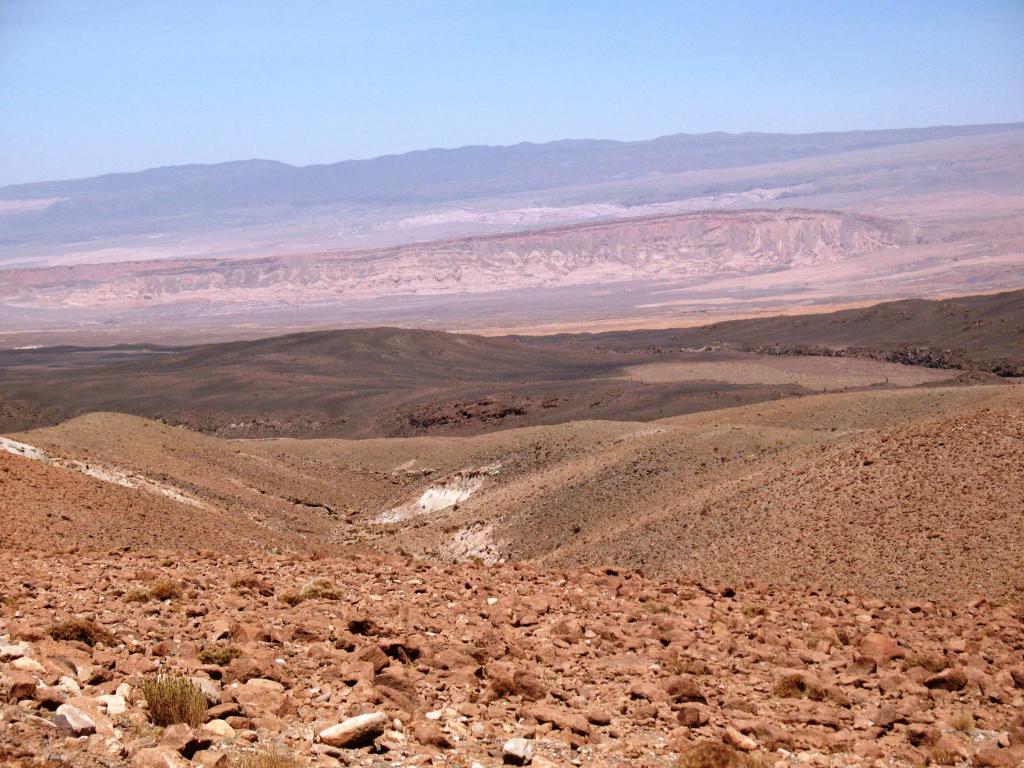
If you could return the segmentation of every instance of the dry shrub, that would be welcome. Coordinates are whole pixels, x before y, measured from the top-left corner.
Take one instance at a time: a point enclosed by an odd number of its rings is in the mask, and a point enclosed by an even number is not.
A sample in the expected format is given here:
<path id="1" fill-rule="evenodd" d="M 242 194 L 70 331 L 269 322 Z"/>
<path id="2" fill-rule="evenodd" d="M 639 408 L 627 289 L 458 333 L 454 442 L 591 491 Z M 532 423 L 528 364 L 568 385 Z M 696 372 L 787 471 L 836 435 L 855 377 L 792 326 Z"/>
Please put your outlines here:
<path id="1" fill-rule="evenodd" d="M 942 656 L 934 655 L 918 654 L 906 658 L 903 662 L 903 670 L 905 671 L 916 667 L 920 667 L 933 674 L 938 673 L 950 667 L 951 665 L 949 660 Z"/>
<path id="2" fill-rule="evenodd" d="M 95 623 L 84 619 L 73 619 L 52 625 L 47 630 L 47 635 L 56 640 L 82 642 L 91 647 L 99 643 L 110 646 L 118 644 L 117 638 L 112 634 Z"/>
<path id="3" fill-rule="evenodd" d="M 487 674 L 489 687 L 496 697 L 501 698 L 517 695 L 528 701 L 536 701 L 544 698 L 547 692 L 541 680 L 533 674 L 517 669 L 513 674 L 509 674 L 504 671 L 493 671 Z"/>
<path id="4" fill-rule="evenodd" d="M 169 580 L 161 580 L 154 583 L 150 589 L 149 594 L 152 599 L 160 601 L 176 599 L 182 597 L 183 592 L 182 587 L 179 583 Z"/>
<path id="5" fill-rule="evenodd" d="M 183 591 L 182 587 L 179 583 L 169 580 L 157 580 L 148 589 L 134 588 L 124 595 L 124 601 L 131 603 L 144 603 L 154 600 L 161 601 L 181 598 Z"/>
<path id="6" fill-rule="evenodd" d="M 962 761 L 962 757 L 955 752 L 944 748 L 941 746 L 933 746 L 928 751 L 928 757 L 931 764 L 950 766 L 958 765 Z"/>
<path id="7" fill-rule="evenodd" d="M 742 753 L 723 743 L 706 741 L 686 750 L 680 755 L 676 764 L 676 768 L 762 768 L 767 764 L 760 758 Z"/>
<path id="8" fill-rule="evenodd" d="M 243 655 L 242 650 L 236 646 L 231 644 L 218 644 L 205 646 L 198 656 L 199 660 L 204 664 L 209 664 L 221 666 L 226 666 L 233 660 Z"/>
<path id="9" fill-rule="evenodd" d="M 162 676 L 144 682 L 142 686 L 142 692 L 148 704 L 151 722 L 156 725 L 166 726 L 178 723 L 186 723 L 194 728 L 206 722 L 207 700 L 200 689 L 187 679 L 182 677 Z"/>
<path id="10" fill-rule="evenodd" d="M 339 588 L 331 582 L 325 579 L 317 579 L 306 585 L 300 594 L 302 600 L 320 599 L 333 601 L 340 600 L 343 594 Z"/>
<path id="11" fill-rule="evenodd" d="M 774 696 L 781 698 L 806 698 L 816 701 L 822 701 L 825 697 L 824 691 L 798 674 L 784 676 L 773 689 Z"/>
<path id="12" fill-rule="evenodd" d="M 963 709 L 950 720 L 950 726 L 959 731 L 969 734 L 974 730 L 975 726 L 974 717 L 970 711 Z"/>
<path id="13" fill-rule="evenodd" d="M 324 579 L 317 579 L 306 585 L 301 592 L 290 591 L 283 593 L 280 597 L 281 601 L 293 607 L 304 601 L 319 599 L 333 601 L 341 600 L 343 593 L 334 583 Z"/>
<path id="14" fill-rule="evenodd" d="M 302 768 L 303 764 L 284 753 L 264 751 L 266 752 L 248 753 L 238 757 L 230 763 L 231 768 Z"/>
<path id="15" fill-rule="evenodd" d="M 496 697 L 503 698 L 515 695 L 516 691 L 516 687 L 512 676 L 504 673 L 495 673 L 488 676 L 488 684 L 490 689 Z"/>
<path id="16" fill-rule="evenodd" d="M 671 613 L 671 607 L 663 603 L 652 601 L 648 601 L 641 604 L 642 610 L 647 613 L 652 614 L 666 614 Z"/>
<path id="17" fill-rule="evenodd" d="M 677 652 L 676 656 L 665 661 L 663 665 L 666 671 L 672 675 L 681 675 L 686 674 L 696 676 L 706 676 L 712 674 L 712 669 L 705 661 L 684 655 Z"/>

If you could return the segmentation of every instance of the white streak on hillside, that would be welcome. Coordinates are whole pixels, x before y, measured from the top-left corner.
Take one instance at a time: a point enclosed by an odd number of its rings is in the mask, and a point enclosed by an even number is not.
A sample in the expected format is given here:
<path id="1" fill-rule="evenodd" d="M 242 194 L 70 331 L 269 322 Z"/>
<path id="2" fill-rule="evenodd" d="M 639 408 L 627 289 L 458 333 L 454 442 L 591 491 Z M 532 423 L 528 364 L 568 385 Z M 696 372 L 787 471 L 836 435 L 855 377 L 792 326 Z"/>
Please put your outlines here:
<path id="1" fill-rule="evenodd" d="M 81 473 L 101 481 L 166 497 L 178 502 L 199 508 L 208 508 L 202 501 L 172 486 L 121 468 L 91 464 L 81 461 L 52 455 L 37 447 L 0 436 L 0 449 L 12 454 L 67 470 Z"/>

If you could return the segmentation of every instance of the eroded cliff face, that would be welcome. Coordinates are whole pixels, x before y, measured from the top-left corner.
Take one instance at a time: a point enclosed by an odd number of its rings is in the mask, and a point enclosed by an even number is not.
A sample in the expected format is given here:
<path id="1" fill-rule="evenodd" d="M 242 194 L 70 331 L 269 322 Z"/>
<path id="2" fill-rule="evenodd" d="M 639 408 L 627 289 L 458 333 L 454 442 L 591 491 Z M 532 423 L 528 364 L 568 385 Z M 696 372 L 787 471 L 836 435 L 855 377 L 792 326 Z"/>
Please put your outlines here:
<path id="1" fill-rule="evenodd" d="M 910 226 L 882 219 L 832 212 L 785 210 L 686 214 L 591 224 L 537 232 L 433 242 L 377 250 L 282 256 L 241 260 L 195 260 L 86 265 L 6 272 L 0 280 L 0 301 L 23 307 L 97 307 L 125 309 L 184 303 L 275 305 L 309 304 L 412 294 L 483 293 L 516 288 L 608 285 L 637 281 L 687 281 L 694 278 L 754 274 L 839 262 L 914 243 L 915 236 Z"/>

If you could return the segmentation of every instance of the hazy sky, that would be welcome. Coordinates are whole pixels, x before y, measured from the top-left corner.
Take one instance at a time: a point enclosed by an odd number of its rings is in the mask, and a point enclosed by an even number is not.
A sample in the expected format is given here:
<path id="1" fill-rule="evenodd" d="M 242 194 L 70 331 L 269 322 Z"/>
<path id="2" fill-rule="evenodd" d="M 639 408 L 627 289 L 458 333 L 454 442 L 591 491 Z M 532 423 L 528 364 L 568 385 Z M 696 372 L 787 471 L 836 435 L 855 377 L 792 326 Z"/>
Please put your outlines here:
<path id="1" fill-rule="evenodd" d="M 574 137 L 637 139 L 678 132 L 805 131 L 1024 121 L 1024 0 L 801 2 L 512 1 L 234 2 L 227 0 L 120 0 L 0 0 L 0 183 L 75 177 L 173 164 L 264 157 L 302 165 L 444 145 L 500 144 Z"/>

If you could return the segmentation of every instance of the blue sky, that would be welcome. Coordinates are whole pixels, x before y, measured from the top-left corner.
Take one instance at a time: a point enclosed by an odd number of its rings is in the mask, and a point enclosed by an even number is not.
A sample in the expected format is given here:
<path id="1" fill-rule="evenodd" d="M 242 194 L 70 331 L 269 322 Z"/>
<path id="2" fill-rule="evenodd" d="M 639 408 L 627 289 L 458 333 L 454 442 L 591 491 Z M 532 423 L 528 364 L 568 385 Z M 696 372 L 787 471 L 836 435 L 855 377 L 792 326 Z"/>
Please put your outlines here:
<path id="1" fill-rule="evenodd" d="M 806 131 L 1024 121 L 1024 0 L 803 2 L 507 1 L 246 2 L 216 1 L 0 0 L 0 184 L 82 176 L 173 164 L 264 157 L 302 165 L 430 147 L 544 141 L 569 137 L 637 139 L 678 132 Z"/>

